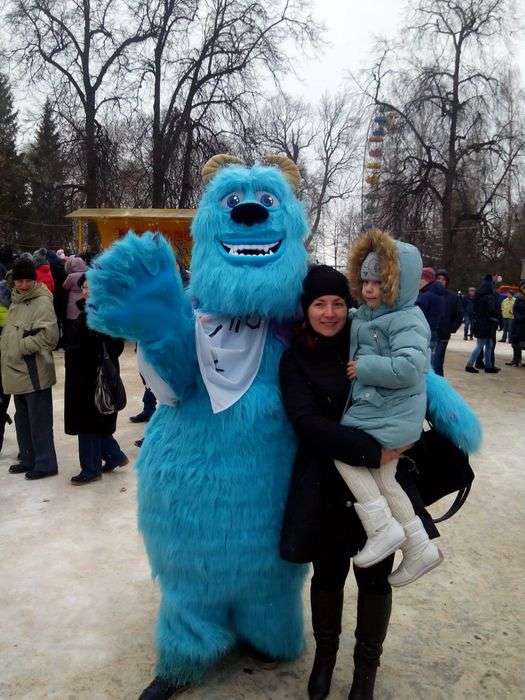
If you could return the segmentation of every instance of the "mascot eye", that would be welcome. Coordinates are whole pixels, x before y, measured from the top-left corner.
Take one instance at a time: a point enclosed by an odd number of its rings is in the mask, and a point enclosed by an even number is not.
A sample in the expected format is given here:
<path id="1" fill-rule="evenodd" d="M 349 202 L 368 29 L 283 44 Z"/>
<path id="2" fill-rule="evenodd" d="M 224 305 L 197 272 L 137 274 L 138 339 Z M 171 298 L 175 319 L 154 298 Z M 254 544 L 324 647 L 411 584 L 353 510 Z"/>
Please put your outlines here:
<path id="1" fill-rule="evenodd" d="M 242 193 L 238 192 L 232 192 L 224 197 L 221 202 L 222 206 L 232 209 L 241 203 L 242 199 Z"/>
<path id="2" fill-rule="evenodd" d="M 267 208 L 276 208 L 279 204 L 278 198 L 274 195 L 268 192 L 257 192 L 256 195 L 260 203 Z"/>

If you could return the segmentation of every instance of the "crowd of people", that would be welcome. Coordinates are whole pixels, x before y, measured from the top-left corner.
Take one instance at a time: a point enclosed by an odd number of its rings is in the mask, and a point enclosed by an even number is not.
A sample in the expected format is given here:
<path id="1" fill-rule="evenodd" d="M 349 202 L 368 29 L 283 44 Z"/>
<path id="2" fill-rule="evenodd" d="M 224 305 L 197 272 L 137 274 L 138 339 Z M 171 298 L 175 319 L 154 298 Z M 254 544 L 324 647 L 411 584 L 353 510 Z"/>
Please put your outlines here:
<path id="1" fill-rule="evenodd" d="M 488 273 L 483 278 L 479 287 L 469 287 L 466 295 L 449 289 L 449 276 L 446 270 L 436 270 L 427 266 L 422 273 L 419 296 L 416 303 L 423 311 L 431 330 L 431 362 L 435 373 L 443 376 L 445 355 L 448 343 L 452 334 L 458 331 L 463 322 L 464 341 L 476 339 L 476 344 L 469 357 L 465 368 L 468 373 L 479 373 L 480 369 L 490 374 L 498 373 L 502 369 L 495 365 L 495 350 L 498 330 L 503 332 L 500 341 L 512 344 L 513 356 L 506 366 L 522 367 L 522 350 L 525 345 L 525 281 L 521 281 L 517 293 L 510 290 L 504 293 L 497 290 L 496 286 L 499 276 Z"/>
<path id="2" fill-rule="evenodd" d="M 14 421 L 18 446 L 18 461 L 9 467 L 10 474 L 25 474 L 25 479 L 34 480 L 56 475 L 58 467 L 54 441 L 52 388 L 56 382 L 54 350 L 64 350 L 65 359 L 64 422 L 65 434 L 77 436 L 80 472 L 71 478 L 72 485 L 86 484 L 100 479 L 102 474 L 126 466 L 130 461 L 113 436 L 116 430 L 117 412 L 102 414 L 96 405 L 97 372 L 105 353 L 117 372 L 124 342 L 88 328 L 86 306 L 89 290 L 86 274 L 90 261 L 90 255 L 67 254 L 62 248 L 56 251 L 41 248 L 32 253 L 24 252 L 16 255 L 9 249 L 0 249 L 0 453 L 3 446 L 6 425 L 14 423 L 9 412 L 12 396 L 15 410 Z M 143 408 L 138 414 L 130 417 L 132 423 L 147 423 L 156 409 L 156 397 L 144 382 Z M 188 272 L 180 265 L 183 283 L 188 282 Z M 134 442 L 140 448 L 143 439 Z"/>
<path id="3" fill-rule="evenodd" d="M 18 462 L 9 468 L 10 473 L 24 473 L 29 481 L 56 474 L 58 470 L 53 434 L 52 386 L 56 383 L 53 352 L 58 347 L 65 351 L 65 398 L 64 421 L 66 434 L 78 436 L 80 472 L 70 480 L 75 484 L 83 484 L 100 479 L 103 473 L 127 465 L 129 461 L 114 438 L 117 414 L 101 415 L 95 404 L 96 375 L 103 353 L 107 352 L 116 369 L 124 343 L 89 329 L 86 322 L 85 304 L 89 292 L 86 275 L 90 258 L 42 248 L 32 253 L 22 253 L 16 257 L 8 250 L 0 251 L 0 320 L 2 372 L 0 378 L 0 452 L 3 444 L 5 425 L 13 423 L 8 411 L 12 395 L 15 408 L 15 426 L 19 449 Z M 522 349 L 525 345 L 525 280 L 516 292 L 498 293 L 493 275 L 486 274 L 479 288 L 470 287 L 465 295 L 449 290 L 449 276 L 446 270 L 426 267 L 422 272 L 416 304 L 422 309 L 430 328 L 431 365 L 437 374 L 443 375 L 446 350 L 451 336 L 463 325 L 464 341 L 477 339 L 465 369 L 470 373 L 497 373 L 501 369 L 495 366 L 494 355 L 498 329 L 503 332 L 500 341 L 512 344 L 513 358 L 505 364 L 515 367 L 522 366 Z M 129 420 L 134 423 L 147 423 L 156 409 L 156 397 L 145 384 L 142 410 Z M 134 443 L 138 448 L 143 444 L 140 438 Z M 187 273 L 183 269 L 183 281 L 187 283 Z"/>
<path id="4" fill-rule="evenodd" d="M 281 558 L 291 563 L 312 561 L 311 604 L 316 654 L 308 685 L 309 698 L 319 700 L 328 696 L 339 644 L 344 586 L 353 560 L 358 596 L 354 674 L 350 698 L 372 698 L 376 673 L 389 623 L 392 602 L 391 587 L 408 585 L 440 564 L 444 556 L 433 541 L 439 534 L 420 500 L 405 492 L 396 479 L 397 464 L 406 449 L 419 441 L 427 406 L 426 374 L 429 355 L 435 372 L 442 376 L 448 341 L 464 322 L 464 338 L 478 340 L 466 366 L 471 373 L 482 352 L 485 372 L 496 372 L 493 361 L 495 331 L 500 325 L 515 349 L 513 364 L 520 365 L 525 313 L 525 283 L 500 303 L 490 274 L 464 297 L 450 290 L 447 271 L 423 268 L 418 250 L 377 231 L 362 238 L 363 251 L 356 244 L 351 257 L 351 289 L 344 275 L 326 266 L 312 266 L 304 281 L 301 299 L 304 317 L 281 361 L 279 377 L 284 407 L 300 441 L 295 464 L 296 473 L 317 472 L 310 486 L 321 491 L 316 513 L 308 513 L 313 494 L 292 476 L 281 537 Z M 99 371 L 104 359 L 118 372 L 124 342 L 87 326 L 86 306 L 90 291 L 87 277 L 88 261 L 79 256 L 42 249 L 14 257 L 0 268 L 1 439 L 7 422 L 10 399 L 14 397 L 18 460 L 8 471 L 34 481 L 59 473 L 53 435 L 52 388 L 56 382 L 53 352 L 60 346 L 65 354 L 64 427 L 66 434 L 77 436 L 80 471 L 70 481 L 77 486 L 100 479 L 102 475 L 130 463 L 114 437 L 118 411 L 102 412 L 97 401 Z M 141 377 L 144 384 L 143 411 L 129 419 L 135 423 L 149 422 L 157 406 L 148 377 Z M 168 697 L 181 687 L 159 676 L 141 697 Z M 322 469 L 311 441 L 326 451 Z M 404 556 L 400 566 L 392 572 L 394 554 L 399 548 Z M 349 317 L 352 296 L 362 302 L 358 311 Z M 387 363 L 378 336 L 393 350 Z M 388 260 L 398 258 L 399 266 L 390 270 Z M 416 298 L 429 327 L 414 306 Z M 349 497 L 356 506 L 348 510 Z"/>
<path id="5" fill-rule="evenodd" d="M 85 305 L 89 290 L 86 278 L 87 261 L 77 255 L 66 256 L 62 249 L 56 252 L 40 249 L 33 254 L 25 253 L 15 257 L 8 251 L 2 251 L 0 273 L 0 358 L 1 362 L 0 451 L 3 445 L 5 425 L 11 421 L 8 411 L 12 395 L 15 409 L 14 421 L 18 446 L 18 461 L 9 467 L 10 474 L 25 474 L 26 479 L 35 480 L 57 475 L 58 467 L 54 441 L 52 388 L 56 382 L 54 351 L 59 347 L 65 351 L 64 425 L 66 434 L 77 436 L 80 471 L 70 480 L 75 486 L 99 479 L 103 473 L 130 463 L 113 436 L 116 429 L 117 412 L 103 414 L 97 408 L 95 398 L 98 368 L 105 352 L 118 372 L 118 358 L 124 347 L 123 342 L 89 329 L 87 325 Z"/>

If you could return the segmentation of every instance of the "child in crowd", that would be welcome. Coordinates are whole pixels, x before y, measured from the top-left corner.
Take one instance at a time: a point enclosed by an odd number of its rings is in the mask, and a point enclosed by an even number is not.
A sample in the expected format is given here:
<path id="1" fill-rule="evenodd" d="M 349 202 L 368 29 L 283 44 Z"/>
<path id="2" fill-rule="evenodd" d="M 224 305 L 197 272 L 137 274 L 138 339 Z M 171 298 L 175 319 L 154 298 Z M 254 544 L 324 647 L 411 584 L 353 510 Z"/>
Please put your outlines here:
<path id="1" fill-rule="evenodd" d="M 370 567 L 400 548 L 404 554 L 402 564 L 388 578 L 392 586 L 403 586 L 415 580 L 440 564 L 443 558 L 439 549 L 429 538 L 420 519 L 415 514 L 410 500 L 396 480 L 397 463 L 403 449 L 420 438 L 426 411 L 426 373 L 429 367 L 430 331 L 421 309 L 415 306 L 422 269 L 421 255 L 415 246 L 396 241 L 383 231 L 371 230 L 361 237 L 352 250 L 349 265 L 352 294 L 364 302 L 354 314 L 351 325 L 350 356 L 347 373 L 352 382 L 348 406 L 342 420 L 343 424 L 365 430 L 385 448 L 392 451 L 394 458 L 379 468 L 370 470 L 336 461 L 336 466 L 356 499 L 355 508 L 368 537 L 366 545 L 353 560 L 357 567 Z"/>

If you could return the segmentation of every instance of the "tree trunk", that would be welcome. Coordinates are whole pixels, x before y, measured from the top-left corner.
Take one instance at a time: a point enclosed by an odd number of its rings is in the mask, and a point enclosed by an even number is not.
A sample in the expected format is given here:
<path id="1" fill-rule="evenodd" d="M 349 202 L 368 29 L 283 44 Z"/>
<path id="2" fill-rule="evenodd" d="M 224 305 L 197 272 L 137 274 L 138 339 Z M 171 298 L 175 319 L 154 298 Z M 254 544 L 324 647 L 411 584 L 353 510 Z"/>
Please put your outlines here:
<path id="1" fill-rule="evenodd" d="M 457 131 L 459 114 L 461 107 L 459 99 L 459 87 L 462 44 L 463 39 L 461 33 L 455 46 L 454 72 L 452 82 L 452 94 L 450 110 L 450 126 L 448 144 L 447 171 L 445 177 L 444 199 L 442 209 L 443 213 L 442 252 L 441 256 L 443 265 L 447 268 L 449 275 L 453 275 L 453 269 L 456 265 L 456 260 L 454 254 L 454 230 L 455 226 L 454 219 L 453 202 L 457 172 Z"/>
<path id="2" fill-rule="evenodd" d="M 191 159 L 193 151 L 193 131 L 191 125 L 188 125 L 185 148 L 182 166 L 181 191 L 178 200 L 178 206 L 181 208 L 188 208 L 191 202 L 192 187 L 191 178 Z"/>
<path id="3" fill-rule="evenodd" d="M 162 75 L 161 71 L 162 59 L 162 44 L 159 37 L 159 42 L 155 48 L 154 71 L 154 94 L 153 111 L 152 134 L 152 208 L 160 208 L 164 207 L 165 201 L 165 172 L 163 152 L 164 148 L 164 140 L 162 131 L 161 116 L 161 85 Z"/>
<path id="4" fill-rule="evenodd" d="M 97 148 L 95 132 L 95 94 L 88 97 L 85 108 L 85 146 L 84 150 L 85 166 L 85 182 L 86 204 L 87 208 L 98 208 L 98 180 L 97 173 L 98 165 Z M 88 246 L 94 253 L 100 249 L 100 241 L 96 225 L 92 221 L 88 225 Z"/>

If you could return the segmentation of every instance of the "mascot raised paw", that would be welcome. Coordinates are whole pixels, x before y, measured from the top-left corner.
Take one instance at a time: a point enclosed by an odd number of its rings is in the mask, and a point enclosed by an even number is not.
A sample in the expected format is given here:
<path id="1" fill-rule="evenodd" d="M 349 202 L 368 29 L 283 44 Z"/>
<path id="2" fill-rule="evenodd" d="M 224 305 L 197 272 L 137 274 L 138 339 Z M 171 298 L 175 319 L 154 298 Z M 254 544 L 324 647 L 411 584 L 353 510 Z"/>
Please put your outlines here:
<path id="1" fill-rule="evenodd" d="M 248 167 L 232 156 L 213 157 L 202 170 L 206 186 L 192 226 L 193 248 L 190 290 L 183 290 L 171 247 L 161 236 L 129 234 L 102 256 L 90 274 L 89 323 L 98 330 L 138 341 L 144 372 L 163 387 L 163 401 L 150 422 L 137 464 L 139 521 L 154 576 L 159 580 L 162 596 L 156 631 L 157 676 L 140 698 L 168 698 L 200 679 L 219 658 L 240 642 L 273 659 L 294 659 L 303 648 L 303 619 L 301 597 L 305 568 L 279 559 L 280 529 L 295 450 L 295 438 L 282 406 L 278 384 L 278 366 L 283 347 L 278 332 L 279 322 L 295 315 L 307 266 L 304 238 L 308 229 L 304 210 L 295 193 L 300 173 L 291 161 L 273 156 L 272 163 Z"/>

